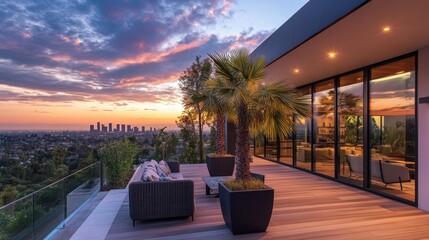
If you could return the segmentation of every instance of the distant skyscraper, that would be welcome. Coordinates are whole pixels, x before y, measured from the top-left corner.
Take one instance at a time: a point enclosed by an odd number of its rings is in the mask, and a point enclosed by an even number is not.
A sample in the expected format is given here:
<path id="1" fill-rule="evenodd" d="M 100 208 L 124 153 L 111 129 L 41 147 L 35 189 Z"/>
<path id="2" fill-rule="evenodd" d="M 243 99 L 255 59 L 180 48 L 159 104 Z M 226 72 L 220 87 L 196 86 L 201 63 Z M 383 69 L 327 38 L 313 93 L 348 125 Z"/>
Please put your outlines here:
<path id="1" fill-rule="evenodd" d="M 99 131 L 101 131 L 100 126 L 100 122 L 97 122 L 97 131 L 101 132 Z"/>
<path id="2" fill-rule="evenodd" d="M 139 130 L 138 127 L 134 127 L 134 132 L 137 133 L 138 133 Z"/>
<path id="3" fill-rule="evenodd" d="M 112 129 L 112 123 L 109 123 L 109 132 L 110 132 L 114 131 Z"/>
<path id="4" fill-rule="evenodd" d="M 121 125 L 122 131 L 123 132 L 127 131 L 126 130 L 126 128 L 125 124 L 123 124 Z"/>
<path id="5" fill-rule="evenodd" d="M 145 126 L 142 126 L 142 131 L 144 134 L 145 130 Z"/>
<path id="6" fill-rule="evenodd" d="M 94 132 L 94 125 L 90 125 L 90 132 Z"/>
<path id="7" fill-rule="evenodd" d="M 116 131 L 119 132 L 120 130 L 120 124 L 116 124 Z"/>
<path id="8" fill-rule="evenodd" d="M 132 125 L 127 125 L 127 132 L 131 132 L 132 131 L 131 126 Z"/>
<path id="9" fill-rule="evenodd" d="M 150 132 L 152 132 L 152 127 L 150 127 Z"/>
<path id="10" fill-rule="evenodd" d="M 107 125 L 106 127 L 103 123 L 101 127 L 102 128 L 102 132 L 107 132 Z"/>

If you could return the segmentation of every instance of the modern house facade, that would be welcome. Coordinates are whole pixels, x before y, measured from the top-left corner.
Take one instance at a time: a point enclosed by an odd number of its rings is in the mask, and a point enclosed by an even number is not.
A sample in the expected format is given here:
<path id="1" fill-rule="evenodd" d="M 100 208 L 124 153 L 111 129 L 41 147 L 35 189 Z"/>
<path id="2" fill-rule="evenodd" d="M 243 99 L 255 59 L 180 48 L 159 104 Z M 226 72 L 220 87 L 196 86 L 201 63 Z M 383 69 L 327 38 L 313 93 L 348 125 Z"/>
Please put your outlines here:
<path id="1" fill-rule="evenodd" d="M 298 89 L 301 96 L 309 102 L 311 117 L 304 119 L 295 118 L 295 133 L 286 139 L 270 139 L 260 136 L 254 139 L 254 154 L 261 157 L 300 169 L 413 205 L 425 211 L 429 211 L 429 127 L 429 93 L 429 8 L 429 0 L 375 0 L 371 1 L 359 0 L 327 0 L 323 1 L 311 0 L 260 45 L 251 56 L 264 56 L 267 62 L 266 71 L 266 81 L 283 81 Z"/>

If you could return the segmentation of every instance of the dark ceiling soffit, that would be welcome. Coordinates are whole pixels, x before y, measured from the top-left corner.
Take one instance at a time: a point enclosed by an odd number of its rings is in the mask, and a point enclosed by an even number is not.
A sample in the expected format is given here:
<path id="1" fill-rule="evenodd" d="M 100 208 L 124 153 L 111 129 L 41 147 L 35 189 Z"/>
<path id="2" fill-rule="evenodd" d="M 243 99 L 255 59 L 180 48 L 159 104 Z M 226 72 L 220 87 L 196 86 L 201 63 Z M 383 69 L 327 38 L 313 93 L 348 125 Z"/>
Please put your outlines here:
<path id="1" fill-rule="evenodd" d="M 330 0 L 329 2 L 326 0 L 321 1 L 317 0 L 311 0 L 305 5 L 262 43 L 251 53 L 251 57 L 255 57 L 255 54 L 266 56 L 263 52 L 272 51 L 272 43 L 276 44 L 275 41 L 283 40 L 282 37 L 294 37 L 293 34 L 294 29 L 295 19 L 297 15 L 310 14 L 312 11 L 319 10 L 319 5 L 329 3 L 336 3 L 336 5 L 343 3 L 351 3 L 351 1 L 335 0 Z M 344 12 L 342 16 L 338 17 L 337 19 L 327 23 L 324 27 L 320 28 L 320 30 L 316 31 L 311 35 L 294 46 L 290 46 L 289 49 L 283 49 L 284 53 L 277 57 L 271 60 L 266 58 L 267 63 L 266 66 L 267 67 L 289 53 L 302 45 L 316 36 L 352 13 L 366 4 L 372 0 L 355 0 L 356 2 L 348 11 Z M 288 27 L 293 28 L 284 33 L 283 29 Z M 320 19 L 311 19 L 313 21 Z M 330 13 L 324 14 L 329 15 Z M 292 38 L 292 43 L 294 40 Z M 306 20 L 308 21 L 308 17 Z"/>

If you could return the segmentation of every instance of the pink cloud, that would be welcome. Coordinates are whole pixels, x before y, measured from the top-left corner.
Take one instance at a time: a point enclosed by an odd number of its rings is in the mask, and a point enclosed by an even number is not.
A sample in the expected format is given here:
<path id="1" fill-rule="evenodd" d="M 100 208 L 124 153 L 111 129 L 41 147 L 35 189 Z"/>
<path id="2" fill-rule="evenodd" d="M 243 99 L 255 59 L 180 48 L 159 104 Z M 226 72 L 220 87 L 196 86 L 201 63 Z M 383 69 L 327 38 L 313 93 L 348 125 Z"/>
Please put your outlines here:
<path id="1" fill-rule="evenodd" d="M 140 54 L 136 57 L 132 58 L 126 58 L 118 60 L 112 63 L 115 67 L 116 66 L 120 67 L 131 64 L 138 64 L 154 62 L 160 62 L 164 60 L 167 56 L 181 52 L 191 49 L 196 48 L 204 44 L 209 41 L 209 37 L 206 37 L 199 40 L 197 40 L 187 43 L 179 44 L 175 46 L 163 51 L 151 52 L 147 52 Z"/>

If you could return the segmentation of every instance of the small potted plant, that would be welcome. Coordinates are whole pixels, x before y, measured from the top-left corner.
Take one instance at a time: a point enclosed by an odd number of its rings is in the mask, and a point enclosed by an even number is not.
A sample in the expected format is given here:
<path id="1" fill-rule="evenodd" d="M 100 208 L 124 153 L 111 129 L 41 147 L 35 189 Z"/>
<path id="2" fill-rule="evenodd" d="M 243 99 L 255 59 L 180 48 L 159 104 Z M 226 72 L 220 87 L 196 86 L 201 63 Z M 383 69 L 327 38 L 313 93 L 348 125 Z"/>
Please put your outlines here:
<path id="1" fill-rule="evenodd" d="M 303 117 L 308 117 L 308 103 L 298 96 L 295 90 L 288 88 L 285 84 L 278 82 L 267 84 L 262 83 L 261 80 L 264 75 L 265 62 L 263 58 L 250 58 L 249 50 L 239 49 L 226 54 L 219 54 L 209 55 L 215 64 L 217 78 L 208 80 L 206 84 L 215 94 L 221 103 L 230 103 L 236 116 L 236 146 L 235 159 L 236 163 L 235 178 L 223 183 L 219 182 L 219 195 L 222 214 L 226 224 L 231 230 L 233 234 L 264 232 L 268 227 L 272 212 L 274 200 L 274 190 L 266 185 L 260 180 L 255 179 L 250 172 L 249 134 L 256 136 L 261 133 L 269 137 L 278 137 L 282 139 L 293 131 L 294 125 L 292 116 Z"/>

